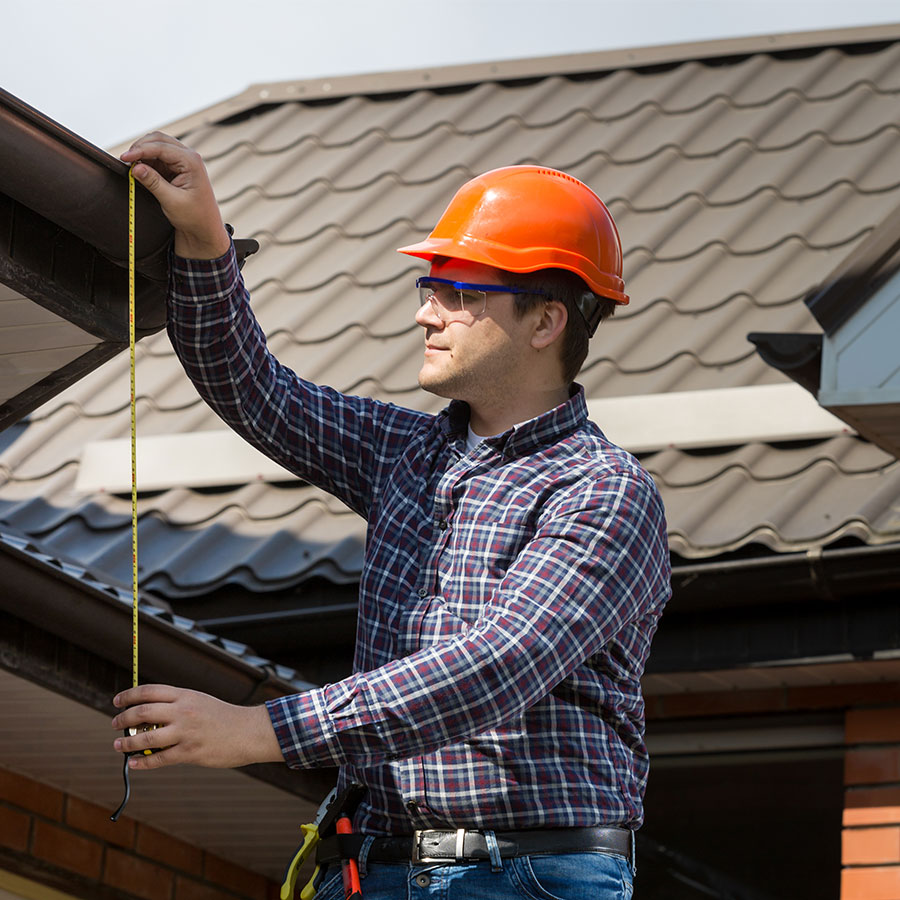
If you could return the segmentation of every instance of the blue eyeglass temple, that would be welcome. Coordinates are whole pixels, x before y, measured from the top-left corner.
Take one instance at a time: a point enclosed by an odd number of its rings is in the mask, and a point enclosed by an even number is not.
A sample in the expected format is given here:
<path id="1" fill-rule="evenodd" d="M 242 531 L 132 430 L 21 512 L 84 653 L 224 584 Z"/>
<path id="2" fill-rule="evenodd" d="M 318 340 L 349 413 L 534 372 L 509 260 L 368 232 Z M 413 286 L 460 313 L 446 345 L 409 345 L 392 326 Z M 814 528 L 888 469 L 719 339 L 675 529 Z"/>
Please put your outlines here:
<path id="1" fill-rule="evenodd" d="M 448 285 L 457 290 L 475 290 L 490 293 L 535 294 L 543 296 L 550 296 L 545 291 L 524 289 L 493 284 L 475 284 L 428 276 L 424 276 L 416 279 L 416 288 L 427 287 L 432 284 L 439 284 Z"/>
<path id="2" fill-rule="evenodd" d="M 474 284 L 427 276 L 423 276 L 416 279 L 417 289 L 430 284 L 442 284 L 451 286 L 458 290 L 476 290 L 493 293 L 530 294 L 548 297 L 552 296 L 545 291 L 493 285 Z M 597 296 L 589 290 L 576 299 L 576 306 L 587 324 L 589 336 L 592 338 L 601 320 L 601 311 Z"/>

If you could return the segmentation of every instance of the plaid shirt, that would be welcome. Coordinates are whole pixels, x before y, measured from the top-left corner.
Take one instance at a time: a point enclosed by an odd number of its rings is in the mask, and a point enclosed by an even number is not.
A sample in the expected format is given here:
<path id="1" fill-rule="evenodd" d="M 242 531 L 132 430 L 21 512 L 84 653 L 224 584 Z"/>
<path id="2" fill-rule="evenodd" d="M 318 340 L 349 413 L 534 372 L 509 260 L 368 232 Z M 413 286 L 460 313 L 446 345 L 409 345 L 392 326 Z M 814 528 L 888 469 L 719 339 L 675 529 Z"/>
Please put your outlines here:
<path id="1" fill-rule="evenodd" d="M 355 829 L 372 834 L 399 834 L 439 826 L 506 829 L 607 824 L 639 826 L 648 767 L 640 679 L 659 616 L 670 593 L 668 549 L 662 503 L 652 479 L 630 455 L 609 442 L 589 419 L 580 387 L 568 402 L 466 452 L 468 406 L 457 401 L 435 416 L 306 383 L 268 354 L 232 253 L 214 262 L 174 259 L 170 281 L 169 333 L 186 370 L 202 395 L 231 427 L 286 468 L 338 497 L 368 521 L 353 675 L 335 684 L 267 703 L 286 762 L 293 767 L 340 766 L 342 782 L 353 777 L 369 786 L 356 817 Z"/>

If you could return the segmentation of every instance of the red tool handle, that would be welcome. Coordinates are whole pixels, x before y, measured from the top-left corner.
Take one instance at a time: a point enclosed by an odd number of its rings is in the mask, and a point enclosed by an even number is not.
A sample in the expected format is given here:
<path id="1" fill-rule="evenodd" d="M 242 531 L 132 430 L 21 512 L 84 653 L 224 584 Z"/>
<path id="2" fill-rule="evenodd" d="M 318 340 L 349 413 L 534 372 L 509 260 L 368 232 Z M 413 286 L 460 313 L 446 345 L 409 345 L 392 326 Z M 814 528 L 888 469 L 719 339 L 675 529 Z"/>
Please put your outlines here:
<path id="1" fill-rule="evenodd" d="M 356 859 L 341 859 L 345 900 L 362 900 L 362 895 L 358 867 Z M 350 818 L 343 814 L 336 820 L 335 827 L 338 834 L 352 834 L 352 826 Z"/>

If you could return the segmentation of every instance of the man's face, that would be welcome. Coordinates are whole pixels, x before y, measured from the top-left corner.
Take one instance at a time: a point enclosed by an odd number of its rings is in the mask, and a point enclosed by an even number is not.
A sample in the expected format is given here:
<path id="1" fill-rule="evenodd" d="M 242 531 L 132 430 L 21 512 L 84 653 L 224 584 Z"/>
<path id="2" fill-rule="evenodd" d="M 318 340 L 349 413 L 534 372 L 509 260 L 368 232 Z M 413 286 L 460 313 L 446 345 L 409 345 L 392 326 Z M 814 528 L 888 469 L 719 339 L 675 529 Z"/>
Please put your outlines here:
<path id="1" fill-rule="evenodd" d="M 495 402 L 498 396 L 505 396 L 519 384 L 530 343 L 532 316 L 517 318 L 514 312 L 514 296 L 507 293 L 488 293 L 484 314 L 456 319 L 447 315 L 430 303 L 425 303 L 416 314 L 416 322 L 424 328 L 425 348 L 424 360 L 419 375 L 419 383 L 422 388 L 439 396 L 466 401 L 475 406 L 487 400 Z M 434 262 L 429 273 L 433 277 L 476 284 L 502 285 L 501 272 L 495 268 L 459 259 L 447 259 Z"/>

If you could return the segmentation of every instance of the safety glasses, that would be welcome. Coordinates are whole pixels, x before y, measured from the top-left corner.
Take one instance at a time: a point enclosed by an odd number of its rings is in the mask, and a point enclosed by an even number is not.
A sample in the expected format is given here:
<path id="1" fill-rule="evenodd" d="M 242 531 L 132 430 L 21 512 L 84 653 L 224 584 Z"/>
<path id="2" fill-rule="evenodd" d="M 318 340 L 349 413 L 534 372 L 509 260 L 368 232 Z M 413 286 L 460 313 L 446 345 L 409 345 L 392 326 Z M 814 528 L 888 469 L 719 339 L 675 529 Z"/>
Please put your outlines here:
<path id="1" fill-rule="evenodd" d="M 473 284 L 428 276 L 417 278 L 416 283 L 419 293 L 419 301 L 420 307 L 430 302 L 439 316 L 444 320 L 462 318 L 477 318 L 485 312 L 488 294 L 538 294 L 544 296 L 549 296 L 544 292 L 500 285 Z"/>

